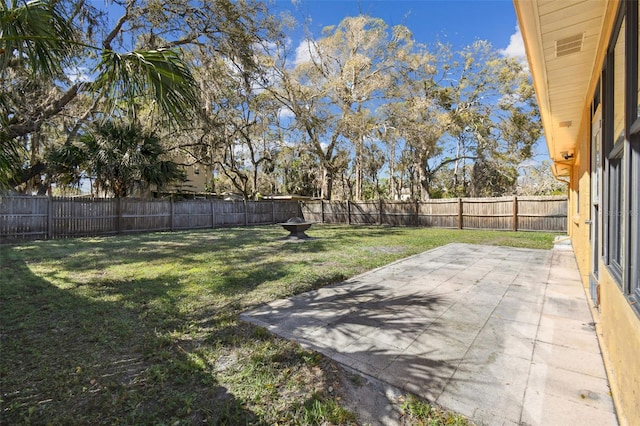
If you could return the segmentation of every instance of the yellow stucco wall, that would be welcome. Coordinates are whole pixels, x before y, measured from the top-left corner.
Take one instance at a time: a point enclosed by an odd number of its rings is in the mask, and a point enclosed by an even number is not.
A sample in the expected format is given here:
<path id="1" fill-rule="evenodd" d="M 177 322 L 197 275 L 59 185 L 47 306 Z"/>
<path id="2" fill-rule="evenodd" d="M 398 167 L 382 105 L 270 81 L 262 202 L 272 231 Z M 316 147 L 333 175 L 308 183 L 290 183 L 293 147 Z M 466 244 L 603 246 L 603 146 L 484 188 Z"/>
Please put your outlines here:
<path id="1" fill-rule="evenodd" d="M 597 331 L 609 376 L 612 393 L 621 425 L 640 425 L 640 318 L 600 259 L 600 305 L 598 310 L 594 310 L 594 319 L 597 323 Z M 552 146 L 566 146 L 575 144 L 575 161 L 571 168 L 569 191 L 569 209 L 568 228 L 585 290 L 589 288 L 589 277 L 592 266 L 590 227 L 584 221 L 591 219 L 591 185 L 590 166 L 591 120 L 590 104 L 598 84 L 620 1 L 612 0 L 606 2 L 591 78 L 587 91 L 578 95 L 585 102 L 583 110 L 578 139 L 569 141 L 555 140 Z M 530 4 L 523 1 L 516 0 L 515 4 L 525 43 L 529 46 L 540 47 L 539 30 L 536 26 L 538 9 L 523 6 Z M 544 72 L 545 64 L 542 49 L 529 49 L 529 62 L 537 81 L 536 90 L 548 90 L 549 86 Z M 549 105 L 541 101 L 541 112 L 548 117 L 553 117 L 552 111 L 545 110 Z M 548 99 L 545 93 L 538 93 L 539 99 Z M 544 125 L 555 125 L 554 121 L 550 119 Z M 585 291 L 587 298 L 589 292 Z"/>
<path id="2" fill-rule="evenodd" d="M 598 322 L 597 329 L 610 381 L 612 393 L 621 425 L 640 425 L 640 316 L 633 309 L 626 297 L 601 260 L 600 261 L 600 305 L 593 318 Z M 576 160 L 572 168 L 569 201 L 570 205 L 569 232 L 586 293 L 588 298 L 589 276 L 591 269 L 591 244 L 589 236 L 590 228 L 584 222 L 590 215 L 591 202 L 590 195 L 591 186 L 590 165 L 591 124 L 590 104 L 584 106 L 579 139 L 576 142 Z M 611 2 L 608 7 L 597 57 L 590 87 L 591 92 L 595 89 L 613 24 L 617 2 Z M 585 99 L 587 103 L 592 99 L 588 94 Z"/>
<path id="3" fill-rule="evenodd" d="M 599 338 L 609 376 L 612 393 L 621 424 L 635 425 L 640 423 L 640 319 L 634 311 L 604 264 L 600 261 L 600 306 L 595 319 L 598 323 Z M 584 158 L 577 160 L 572 171 L 569 203 L 572 216 L 569 221 L 569 229 L 576 258 L 585 291 L 585 296 L 589 299 L 589 277 L 591 269 L 591 248 L 589 234 L 589 227 L 583 221 L 590 218 L 590 182 L 589 168 Z M 588 152 L 588 148 L 584 146 L 586 139 L 580 143 L 582 152 Z M 576 209 L 579 201 L 580 209 Z"/>
<path id="4" fill-rule="evenodd" d="M 186 168 L 187 176 L 187 181 L 184 185 L 184 189 L 188 191 L 193 192 L 199 193 L 206 192 L 207 185 L 211 183 L 212 174 L 208 167 L 199 165 L 194 165 Z"/>
<path id="5" fill-rule="evenodd" d="M 597 328 L 613 395 L 621 424 L 635 425 L 640 423 L 640 317 L 636 314 L 617 284 L 601 260 L 600 269 L 600 306 L 595 319 L 598 323 Z M 585 107 L 577 149 L 576 159 L 572 169 L 569 195 L 569 232 L 586 295 L 589 298 L 589 277 L 591 269 L 591 251 L 590 228 L 584 221 L 591 218 L 591 182 L 590 169 L 591 119 L 589 109 Z"/>
<path id="6" fill-rule="evenodd" d="M 640 425 L 640 320 L 605 267 L 601 264 L 601 303 L 600 307 L 601 333 L 601 343 L 605 352 L 605 362 L 608 372 L 613 395 L 621 424 Z"/>
<path id="7" fill-rule="evenodd" d="M 585 111 L 582 122 L 575 154 L 575 162 L 571 171 L 569 206 L 570 215 L 569 232 L 583 284 L 587 289 L 589 284 L 589 277 L 591 262 L 590 237 L 590 227 L 585 221 L 591 219 L 591 189 L 590 166 L 590 112 Z"/>
<path id="8" fill-rule="evenodd" d="M 622 425 L 640 425 L 640 317 L 636 314 L 617 284 L 601 260 L 600 265 L 600 306 L 595 319 L 598 323 L 597 328 L 616 408 Z M 591 209 L 590 142 L 590 111 L 585 108 L 575 162 L 572 168 L 569 196 L 569 232 L 586 295 L 589 298 L 589 277 L 591 269 L 591 255 L 590 228 L 584 221 L 591 218 Z"/>

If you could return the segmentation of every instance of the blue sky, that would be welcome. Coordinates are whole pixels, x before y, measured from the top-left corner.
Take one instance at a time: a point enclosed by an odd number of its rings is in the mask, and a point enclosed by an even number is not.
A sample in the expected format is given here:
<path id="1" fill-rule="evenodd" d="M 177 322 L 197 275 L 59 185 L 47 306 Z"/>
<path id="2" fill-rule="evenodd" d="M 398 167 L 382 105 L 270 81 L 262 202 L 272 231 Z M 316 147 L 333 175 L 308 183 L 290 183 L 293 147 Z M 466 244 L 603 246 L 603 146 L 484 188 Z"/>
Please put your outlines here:
<path id="1" fill-rule="evenodd" d="M 524 47 L 517 23 L 513 2 L 508 0 L 280 0 L 275 0 L 272 12 L 289 11 L 300 23 L 307 22 L 307 29 L 315 37 L 320 37 L 324 27 L 339 24 L 344 17 L 365 14 L 382 19 L 390 26 L 401 24 L 409 28 L 413 32 L 415 41 L 428 45 L 440 41 L 451 43 L 454 49 L 459 49 L 479 39 L 488 41 L 504 54 L 525 59 Z M 541 140 L 535 145 L 533 163 L 535 164 L 549 157 L 545 142 Z M 304 42 L 304 28 L 301 26 L 288 35 L 296 45 Z M 302 51 L 309 50 L 303 47 Z"/>
<path id="2" fill-rule="evenodd" d="M 308 28 L 314 36 L 319 36 L 325 26 L 338 24 L 344 17 L 365 14 L 383 19 L 390 26 L 401 24 L 409 28 L 418 42 L 429 44 L 438 40 L 451 42 L 455 48 L 462 47 L 478 39 L 489 40 L 495 48 L 505 49 L 510 45 L 512 35 L 516 34 L 516 18 L 512 0 L 337 0 L 276 0 L 274 10 L 288 10 L 302 23 L 306 18 L 309 23 Z M 515 54 L 524 54 L 517 42 L 513 46 Z M 302 35 L 301 29 L 298 36 Z"/>
<path id="3" fill-rule="evenodd" d="M 505 55 L 516 56 L 524 59 L 525 52 L 517 23 L 512 0 L 272 0 L 271 7 L 274 14 L 283 11 L 289 11 L 299 23 L 307 23 L 306 29 L 315 37 L 320 37 L 324 27 L 339 24 L 344 17 L 365 14 L 382 19 L 390 26 L 401 24 L 409 28 L 413 32 L 415 41 L 428 45 L 440 41 L 451 43 L 454 49 L 459 49 L 479 39 L 488 40 L 496 49 L 500 49 Z M 305 28 L 301 25 L 288 34 L 295 46 L 304 43 Z M 534 160 L 540 161 L 548 157 L 546 144 L 541 140 L 536 146 Z M 115 20 L 117 16 L 110 16 Z"/>

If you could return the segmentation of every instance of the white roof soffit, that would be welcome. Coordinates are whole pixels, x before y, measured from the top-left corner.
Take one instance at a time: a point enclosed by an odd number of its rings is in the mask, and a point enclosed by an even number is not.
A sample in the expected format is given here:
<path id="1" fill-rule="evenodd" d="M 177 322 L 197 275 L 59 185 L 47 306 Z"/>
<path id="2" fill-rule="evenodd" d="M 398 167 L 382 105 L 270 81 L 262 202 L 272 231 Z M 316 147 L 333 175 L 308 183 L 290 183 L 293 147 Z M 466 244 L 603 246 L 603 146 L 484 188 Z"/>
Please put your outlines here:
<path id="1" fill-rule="evenodd" d="M 584 109 L 592 95 L 589 90 L 593 73 L 603 20 L 607 4 L 607 0 L 514 0 L 518 22 L 522 33 L 539 106 L 550 156 L 554 161 L 563 162 L 561 152 L 574 152 L 576 145 Z"/>

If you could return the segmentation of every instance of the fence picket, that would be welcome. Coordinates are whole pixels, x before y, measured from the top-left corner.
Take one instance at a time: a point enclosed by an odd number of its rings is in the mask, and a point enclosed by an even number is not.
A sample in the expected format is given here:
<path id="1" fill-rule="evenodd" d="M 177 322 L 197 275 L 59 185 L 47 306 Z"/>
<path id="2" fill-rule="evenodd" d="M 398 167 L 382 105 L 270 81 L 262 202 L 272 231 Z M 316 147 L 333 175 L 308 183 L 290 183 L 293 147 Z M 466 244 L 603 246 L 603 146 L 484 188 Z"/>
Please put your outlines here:
<path id="1" fill-rule="evenodd" d="M 110 199 L 97 199 L 30 196 L 0 196 L 0 242 L 9 242 L 14 240 L 31 239 L 62 238 L 144 232 L 209 228 L 220 226 L 237 226 L 283 222 L 292 217 L 301 215 L 298 203 L 294 201 L 278 201 L 242 203 L 218 200 L 186 200 L 173 202 L 168 200 Z"/>
<path id="2" fill-rule="evenodd" d="M 563 196 L 527 197 L 517 197 L 437 199 L 420 202 L 377 202 L 365 201 L 361 202 L 321 201 L 301 202 L 301 209 L 304 217 L 308 220 L 324 223 L 365 224 L 370 225 L 379 224 L 397 226 L 414 226 L 448 228 L 565 232 L 567 224 L 567 198 Z"/>
<path id="3" fill-rule="evenodd" d="M 124 199 L 97 199 L 27 196 L 1 196 L 0 201 L 0 242 L 22 239 L 38 239 L 106 235 L 125 233 L 178 230 L 281 223 L 295 216 L 301 216 L 310 221 L 325 223 L 347 223 L 357 225 L 425 226 L 429 227 L 564 232 L 567 228 L 567 198 L 563 196 L 441 199 L 422 202 L 393 202 L 295 201 L 251 201 L 239 202 L 216 200 L 186 200 L 180 201 Z"/>

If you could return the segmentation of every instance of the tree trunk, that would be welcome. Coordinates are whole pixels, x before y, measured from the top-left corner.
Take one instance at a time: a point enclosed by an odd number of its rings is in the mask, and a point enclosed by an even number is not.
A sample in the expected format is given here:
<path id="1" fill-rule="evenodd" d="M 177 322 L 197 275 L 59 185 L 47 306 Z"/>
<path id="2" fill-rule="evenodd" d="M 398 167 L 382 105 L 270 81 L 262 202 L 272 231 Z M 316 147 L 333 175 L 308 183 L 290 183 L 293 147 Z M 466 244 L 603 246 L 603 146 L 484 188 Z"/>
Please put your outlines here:
<path id="1" fill-rule="evenodd" d="M 252 184 L 253 186 L 252 199 L 257 200 L 258 198 L 258 179 L 259 165 L 254 163 L 253 165 Z"/>
<path id="2" fill-rule="evenodd" d="M 327 166 L 322 166 L 323 178 L 323 183 L 321 193 L 321 198 L 325 200 L 331 200 L 331 197 L 333 185 L 333 172 Z"/>
<path id="3" fill-rule="evenodd" d="M 430 195 L 429 191 L 430 187 L 430 180 L 427 178 L 420 180 L 420 197 L 421 201 L 426 201 L 430 199 Z"/>
<path id="4" fill-rule="evenodd" d="M 362 177 L 363 174 L 362 169 L 362 147 L 363 141 L 361 137 L 358 137 L 358 140 L 356 144 L 355 161 L 355 197 L 354 197 L 356 201 L 361 201 L 362 197 L 362 184 L 363 186 Z"/>
<path id="5" fill-rule="evenodd" d="M 453 188 L 456 195 L 459 195 L 458 190 L 459 181 L 458 177 L 459 173 L 459 166 L 462 147 L 461 148 L 462 142 L 462 137 L 458 136 L 457 140 L 456 159 L 454 163 L 453 180 Z"/>
<path id="6" fill-rule="evenodd" d="M 418 172 L 418 176 L 420 184 L 420 200 L 425 201 L 430 199 L 430 194 L 429 192 L 430 188 L 431 174 L 427 171 L 426 166 L 427 164 L 426 159 L 421 159 L 420 163 L 415 165 Z"/>
<path id="7" fill-rule="evenodd" d="M 393 201 L 397 201 L 399 198 L 398 192 L 396 187 L 395 166 L 395 141 L 390 144 L 389 161 L 389 176 L 390 196 Z"/>

